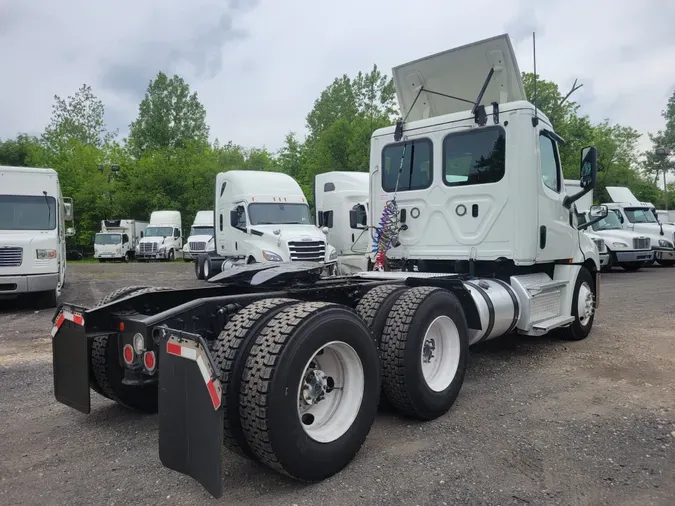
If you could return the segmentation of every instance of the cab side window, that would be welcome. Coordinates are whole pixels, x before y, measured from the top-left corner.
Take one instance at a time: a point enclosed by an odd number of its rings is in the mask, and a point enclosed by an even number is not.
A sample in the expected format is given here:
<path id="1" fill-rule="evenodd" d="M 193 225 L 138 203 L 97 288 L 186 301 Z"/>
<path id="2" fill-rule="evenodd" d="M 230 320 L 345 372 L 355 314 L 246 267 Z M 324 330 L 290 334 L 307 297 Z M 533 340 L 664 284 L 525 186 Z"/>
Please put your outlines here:
<path id="1" fill-rule="evenodd" d="M 123 244 L 129 242 L 129 236 L 127 234 L 123 234 L 122 241 Z"/>
<path id="2" fill-rule="evenodd" d="M 246 216 L 246 212 L 244 206 L 240 206 L 242 205 L 236 207 L 237 215 L 238 219 L 236 227 L 241 229 L 246 230 L 247 223 Z"/>
<path id="3" fill-rule="evenodd" d="M 181 233 L 179 229 L 175 228 L 174 231 L 174 238 L 179 238 L 181 237 Z"/>
<path id="4" fill-rule="evenodd" d="M 545 135 L 540 134 L 539 138 L 540 150 L 540 158 L 542 177 L 543 183 L 550 189 L 556 192 L 560 193 L 560 164 L 555 141 Z"/>
<path id="5" fill-rule="evenodd" d="M 623 215 L 622 215 L 621 211 L 617 209 L 613 209 L 612 212 L 614 212 L 617 217 L 622 224 L 624 221 Z"/>

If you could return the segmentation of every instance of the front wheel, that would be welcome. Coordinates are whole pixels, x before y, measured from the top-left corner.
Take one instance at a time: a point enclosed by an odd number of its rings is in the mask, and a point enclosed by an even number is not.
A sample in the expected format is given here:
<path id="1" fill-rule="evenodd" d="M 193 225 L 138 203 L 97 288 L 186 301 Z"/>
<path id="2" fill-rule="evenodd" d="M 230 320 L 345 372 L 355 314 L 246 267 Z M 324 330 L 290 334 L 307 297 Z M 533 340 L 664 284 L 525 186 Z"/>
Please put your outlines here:
<path id="1" fill-rule="evenodd" d="M 675 266 L 675 261 L 671 260 L 657 260 L 657 263 L 663 267 L 672 267 L 674 264 Z"/>
<path id="2" fill-rule="evenodd" d="M 644 262 L 625 262 L 620 264 L 620 265 L 623 269 L 627 271 L 634 272 L 638 270 L 643 267 L 644 267 Z"/>
<path id="3" fill-rule="evenodd" d="M 266 465 L 298 480 L 310 482 L 322 480 L 336 474 L 353 459 L 366 439 L 376 415 L 380 388 L 380 368 L 377 350 L 366 325 L 351 309 L 334 303 L 318 302 L 302 302 L 284 308 L 262 328 L 251 350 L 243 373 L 240 397 L 240 412 L 242 428 L 246 441 L 257 458 Z"/>
<path id="4" fill-rule="evenodd" d="M 594 279 L 590 272 L 582 266 L 577 277 L 573 293 L 571 314 L 575 319 L 572 324 L 559 330 L 564 339 L 577 341 L 585 339 L 589 334 L 593 325 L 595 313 L 595 304 L 596 288 Z"/>
<path id="5" fill-rule="evenodd" d="M 168 255 L 167 260 L 168 262 L 172 262 L 174 259 L 174 253 L 173 249 L 170 249 Z"/>

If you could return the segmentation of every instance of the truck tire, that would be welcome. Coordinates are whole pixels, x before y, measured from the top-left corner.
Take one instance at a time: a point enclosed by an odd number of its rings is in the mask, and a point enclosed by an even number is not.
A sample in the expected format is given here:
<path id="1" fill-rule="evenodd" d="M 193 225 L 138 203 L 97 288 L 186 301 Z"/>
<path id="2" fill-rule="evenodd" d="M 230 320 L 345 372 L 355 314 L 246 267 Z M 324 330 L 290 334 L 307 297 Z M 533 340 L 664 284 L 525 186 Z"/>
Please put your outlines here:
<path id="1" fill-rule="evenodd" d="M 175 257 L 173 249 L 170 249 L 167 257 L 167 261 L 169 262 L 173 262 Z"/>
<path id="2" fill-rule="evenodd" d="M 202 267 L 203 277 L 204 280 L 208 281 L 213 275 L 213 265 L 208 256 L 207 255 L 204 259 Z"/>
<path id="3" fill-rule="evenodd" d="M 585 339 L 589 334 L 593 325 L 595 313 L 595 301 L 596 289 L 594 280 L 592 275 L 585 267 L 581 267 L 575 283 L 572 300 L 571 316 L 575 317 L 573 323 L 566 327 L 559 329 L 558 335 L 563 339 L 577 341 Z M 585 309 L 588 303 L 592 304 L 592 311 L 590 316 L 579 316 L 581 304 Z"/>
<path id="4" fill-rule="evenodd" d="M 619 265 L 625 270 L 631 272 L 635 272 L 644 267 L 644 262 L 625 262 L 620 264 Z"/>
<path id="5" fill-rule="evenodd" d="M 409 287 L 405 286 L 391 284 L 389 285 L 380 285 L 368 291 L 361 299 L 355 309 L 357 314 L 362 318 L 371 331 L 376 344 L 379 348 L 384 327 L 388 316 L 394 304 L 402 294 Z"/>
<path id="6" fill-rule="evenodd" d="M 109 339 L 117 334 L 109 334 L 95 337 L 92 344 L 91 357 L 91 365 L 94 378 L 103 395 L 113 401 L 126 408 L 148 413 L 156 413 L 158 405 L 158 391 L 156 383 L 142 386 L 131 386 L 123 385 L 124 370 L 120 363 L 117 339 Z M 98 306 L 105 304 L 132 294 L 148 293 L 171 289 L 160 287 L 124 287 L 113 292 L 99 301 Z"/>
<path id="7" fill-rule="evenodd" d="M 365 324 L 350 308 L 335 303 L 315 302 L 302 302 L 283 309 L 261 330 L 250 352 L 242 378 L 240 398 L 240 416 L 245 439 L 259 461 L 278 471 L 299 480 L 309 482 L 319 481 L 337 473 L 353 459 L 367 437 L 376 415 L 380 386 L 380 366 L 376 347 Z M 307 382 L 312 382 L 314 389 L 308 390 Z"/>
<path id="8" fill-rule="evenodd" d="M 675 261 L 671 260 L 656 260 L 656 261 L 660 266 L 665 267 L 671 267 L 675 265 Z"/>
<path id="9" fill-rule="evenodd" d="M 389 403 L 405 415 L 427 420 L 435 419 L 448 411 L 455 401 L 463 384 L 468 358 L 468 328 L 464 311 L 457 297 L 445 289 L 427 286 L 412 288 L 402 294 L 393 305 L 383 331 L 380 349 L 382 360 L 382 377 L 383 389 Z"/>
<path id="10" fill-rule="evenodd" d="M 216 367 L 219 372 L 222 389 L 222 403 L 224 411 L 224 445 L 229 449 L 239 455 L 255 459 L 254 455 L 244 437 L 241 425 L 239 409 L 239 395 L 241 388 L 241 378 L 251 348 L 260 330 L 280 311 L 291 304 L 297 303 L 298 299 L 274 298 L 253 302 L 236 313 L 225 326 L 216 340 L 212 351 Z"/>
<path id="11" fill-rule="evenodd" d="M 204 273 L 203 269 L 205 258 L 204 256 L 200 255 L 195 260 L 195 274 L 197 279 L 200 280 L 204 280 Z"/>

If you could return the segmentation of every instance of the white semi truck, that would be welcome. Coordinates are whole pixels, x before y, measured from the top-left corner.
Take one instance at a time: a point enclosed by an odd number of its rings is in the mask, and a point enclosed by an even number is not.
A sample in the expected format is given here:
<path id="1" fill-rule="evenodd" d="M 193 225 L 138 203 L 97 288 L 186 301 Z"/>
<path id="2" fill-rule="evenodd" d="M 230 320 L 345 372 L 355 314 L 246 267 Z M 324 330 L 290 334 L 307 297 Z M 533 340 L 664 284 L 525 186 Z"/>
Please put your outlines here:
<path id="1" fill-rule="evenodd" d="M 136 257 L 139 261 L 154 260 L 173 261 L 177 255 L 182 255 L 182 234 L 181 215 L 179 211 L 163 210 L 151 212 L 150 221 L 145 231 L 145 236 L 141 239 L 136 247 Z"/>
<path id="2" fill-rule="evenodd" d="M 183 257 L 186 262 L 192 261 L 200 253 L 215 250 L 215 245 L 214 210 L 201 210 L 196 213 L 190 232 L 189 236 L 183 248 Z"/>
<path id="3" fill-rule="evenodd" d="M 231 170 L 217 175 L 215 189 L 215 214 L 216 220 L 215 249 L 199 255 L 195 264 L 197 279 L 208 279 L 222 270 L 238 264 L 249 264 L 263 262 L 277 262 L 300 261 L 317 262 L 330 272 L 334 269 L 338 252 L 326 244 L 327 229 L 319 229 L 313 222 L 310 209 L 302 189 L 293 178 L 283 173 L 240 170 Z"/>
<path id="4" fill-rule="evenodd" d="M 76 233 L 72 227 L 66 228 L 66 222 L 73 220 L 73 199 L 63 197 L 57 172 L 49 168 L 36 168 L 0 166 L 0 298 L 11 298 L 28 293 L 39 308 L 55 307 L 66 279 L 66 238 Z"/>
<path id="5" fill-rule="evenodd" d="M 57 400 L 84 413 L 91 412 L 90 389 L 124 406 L 158 414 L 159 458 L 165 466 L 194 478 L 216 497 L 222 496 L 222 446 L 300 481 L 315 482 L 335 475 L 353 459 L 365 441 L 375 419 L 381 392 L 401 414 L 423 420 L 439 418 L 452 407 L 464 382 L 471 345 L 513 332 L 537 336 L 557 329 L 559 338 L 580 341 L 590 336 L 599 296 L 599 255 L 593 240 L 573 226 L 572 204 L 596 185 L 597 151 L 591 146 L 581 152 L 580 179 L 583 192 L 573 196 L 566 194 L 557 148 L 559 140 L 547 118 L 527 102 L 509 36 L 500 36 L 394 68 L 395 83 L 404 119 L 394 127 L 375 130 L 371 143 L 370 222 L 378 234 L 375 270 L 354 275 L 323 278 L 320 253 L 311 261 L 266 261 L 233 266 L 212 277 L 206 287 L 183 289 L 130 286 L 111 293 L 92 308 L 64 303 L 53 318 L 54 389 Z M 254 248 L 290 248 L 293 233 L 280 230 L 287 221 L 309 223 L 309 212 L 299 194 L 295 199 L 281 191 L 291 184 L 262 171 L 257 185 L 242 193 L 238 177 L 219 174 L 216 196 L 216 248 L 252 257 L 253 248 L 243 245 L 251 235 L 268 241 Z M 398 257 L 402 263 L 436 261 L 442 272 L 380 271 L 387 255 Z M 593 222 L 607 215 L 607 207 L 593 206 L 588 210 Z M 228 221 L 238 234 L 229 234 Z"/>
<path id="6" fill-rule="evenodd" d="M 149 224 L 146 222 L 130 219 L 120 219 L 116 220 L 101 220 L 101 231 L 95 235 L 94 246 L 94 257 L 103 262 L 111 260 L 115 260 L 127 262 L 135 256 L 136 247 L 144 236 L 146 230 Z"/>
<path id="7" fill-rule="evenodd" d="M 609 186 L 605 188 L 613 202 L 605 204 L 610 212 L 614 214 L 624 229 L 642 234 L 650 238 L 655 261 L 663 267 L 672 267 L 675 263 L 675 226 L 658 222 L 656 215 L 655 208 L 651 203 L 639 201 L 628 188 Z"/>
<path id="8" fill-rule="evenodd" d="M 350 219 L 354 219 L 361 225 L 367 225 L 369 172 L 332 171 L 316 175 L 314 189 L 316 220 L 317 226 L 328 228 L 328 243 L 337 250 L 337 273 L 341 275 L 351 274 L 369 270 L 371 244 L 370 235 L 365 228 L 351 228 Z"/>
<path id="9" fill-rule="evenodd" d="M 609 271 L 615 266 L 619 266 L 628 271 L 636 271 L 654 259 L 654 253 L 651 248 L 651 239 L 644 234 L 624 229 L 614 213 L 609 213 L 606 217 L 585 229 L 586 233 L 593 238 L 600 251 L 605 250 L 601 257 L 606 257 L 606 262 L 601 258 L 602 270 Z M 576 218 L 579 224 L 584 224 L 588 219 L 586 214 L 593 204 L 593 194 L 589 192 L 575 203 L 578 214 Z M 581 191 L 578 180 L 565 180 L 566 189 L 568 194 L 573 195 Z M 601 238 L 604 244 L 599 243 L 598 238 Z"/>

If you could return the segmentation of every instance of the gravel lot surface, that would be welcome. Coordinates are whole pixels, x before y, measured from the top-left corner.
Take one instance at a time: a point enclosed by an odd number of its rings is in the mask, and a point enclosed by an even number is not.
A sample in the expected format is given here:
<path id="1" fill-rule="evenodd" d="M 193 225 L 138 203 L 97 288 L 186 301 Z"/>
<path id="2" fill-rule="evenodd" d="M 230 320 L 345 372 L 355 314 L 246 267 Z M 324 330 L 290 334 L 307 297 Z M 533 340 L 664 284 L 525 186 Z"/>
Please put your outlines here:
<path id="1" fill-rule="evenodd" d="M 675 270 L 655 267 L 635 273 L 619 272 L 603 275 L 600 309 L 592 335 L 585 341 L 570 343 L 548 338 L 506 337 L 472 351 L 467 379 L 454 408 L 440 419 L 426 423 L 410 421 L 389 413 L 381 413 L 358 457 L 340 474 L 315 486 L 301 484 L 226 452 L 223 504 L 262 505 L 438 505 L 449 504 L 673 505 L 675 493 Z M 216 503 L 195 481 L 162 467 L 157 454 L 157 417 L 132 414 L 92 392 L 92 413 L 87 416 L 56 402 L 53 396 L 50 337 L 52 311 L 36 311 L 0 301 L 0 504 L 212 504 Z M 172 264 L 70 264 L 64 300 L 89 305 L 118 287 L 137 284 L 197 286 L 191 264 L 179 262 Z"/>

